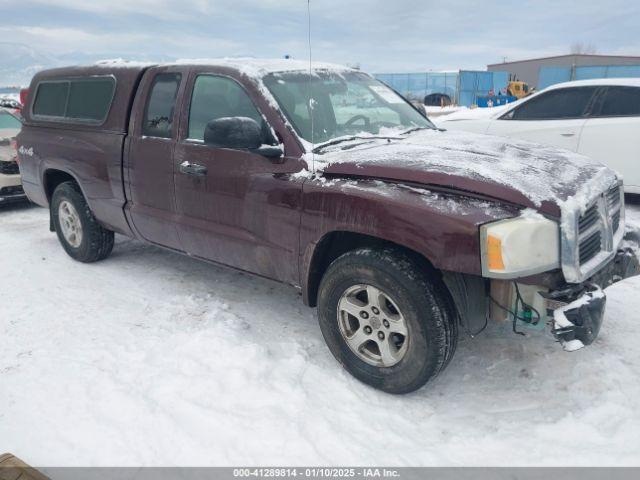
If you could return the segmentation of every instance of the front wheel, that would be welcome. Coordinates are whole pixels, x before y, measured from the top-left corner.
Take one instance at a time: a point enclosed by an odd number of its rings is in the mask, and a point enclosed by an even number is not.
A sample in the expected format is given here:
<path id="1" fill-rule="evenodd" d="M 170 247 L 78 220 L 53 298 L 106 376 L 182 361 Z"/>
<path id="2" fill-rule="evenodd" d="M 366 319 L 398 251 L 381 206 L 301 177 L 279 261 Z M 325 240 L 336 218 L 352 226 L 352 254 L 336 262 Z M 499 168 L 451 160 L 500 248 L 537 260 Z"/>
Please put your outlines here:
<path id="1" fill-rule="evenodd" d="M 54 227 L 60 242 L 67 253 L 76 260 L 86 263 L 96 262 L 109 256 L 114 246 L 114 233 L 100 225 L 91 211 L 79 187 L 73 182 L 64 182 L 57 187 L 53 194 L 50 208 Z"/>
<path id="2" fill-rule="evenodd" d="M 451 300 L 440 279 L 420 268 L 404 253 L 392 249 L 374 250 L 365 248 L 346 253 L 332 263 L 322 279 L 319 291 L 318 308 L 320 326 L 324 337 L 333 355 L 353 376 L 375 388 L 391 393 L 406 393 L 416 390 L 438 374 L 449 363 L 457 344 L 457 331 L 456 316 Z"/>

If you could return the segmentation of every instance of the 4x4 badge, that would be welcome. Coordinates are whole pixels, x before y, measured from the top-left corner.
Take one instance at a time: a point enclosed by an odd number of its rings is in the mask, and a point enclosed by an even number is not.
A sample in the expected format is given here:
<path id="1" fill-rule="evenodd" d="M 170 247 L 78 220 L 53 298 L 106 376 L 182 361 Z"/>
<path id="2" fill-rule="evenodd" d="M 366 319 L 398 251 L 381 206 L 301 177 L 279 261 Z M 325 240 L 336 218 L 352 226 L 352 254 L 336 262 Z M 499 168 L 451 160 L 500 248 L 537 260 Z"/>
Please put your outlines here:
<path id="1" fill-rule="evenodd" d="M 34 152 L 33 147 L 25 148 L 24 146 L 20 146 L 18 150 L 18 152 L 20 155 L 32 157 L 34 154 Z"/>

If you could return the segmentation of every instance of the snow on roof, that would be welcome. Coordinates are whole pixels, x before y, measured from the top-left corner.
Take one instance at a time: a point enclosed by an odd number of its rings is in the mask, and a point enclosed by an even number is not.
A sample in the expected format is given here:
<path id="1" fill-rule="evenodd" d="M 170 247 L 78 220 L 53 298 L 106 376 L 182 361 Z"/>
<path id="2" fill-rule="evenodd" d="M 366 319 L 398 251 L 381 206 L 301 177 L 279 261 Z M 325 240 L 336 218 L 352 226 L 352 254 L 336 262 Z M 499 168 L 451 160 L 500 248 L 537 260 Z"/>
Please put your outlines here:
<path id="1" fill-rule="evenodd" d="M 627 86 L 640 87 L 640 78 L 634 77 L 636 78 L 604 78 L 572 81 L 554 84 L 544 89 L 545 90 L 551 90 L 561 88 L 585 86 Z"/>
<path id="2" fill-rule="evenodd" d="M 304 60 L 282 59 L 262 59 L 251 57 L 227 57 L 229 58 L 197 59 L 180 59 L 174 62 L 178 64 L 195 65 L 206 65 L 227 67 L 236 69 L 250 76 L 261 77 L 270 73 L 299 71 L 320 70 L 345 71 L 351 71 L 354 69 L 341 65 L 323 62 L 311 62 Z"/>
<path id="3" fill-rule="evenodd" d="M 94 66 L 109 68 L 144 68 L 156 65 L 195 65 L 218 66 L 235 69 L 251 77 L 260 78 L 271 73 L 290 72 L 316 70 L 326 70 L 339 72 L 356 71 L 352 68 L 341 65 L 323 62 L 310 62 L 305 60 L 281 59 L 263 59 L 251 57 L 227 57 L 223 58 L 210 58 L 180 59 L 173 62 L 150 62 L 130 61 L 120 58 L 97 61 Z"/>
<path id="4" fill-rule="evenodd" d="M 158 63 L 149 62 L 133 61 L 127 60 L 120 58 L 114 59 L 108 59 L 96 61 L 94 65 L 102 67 L 123 68 L 144 68 L 152 66 Z"/>

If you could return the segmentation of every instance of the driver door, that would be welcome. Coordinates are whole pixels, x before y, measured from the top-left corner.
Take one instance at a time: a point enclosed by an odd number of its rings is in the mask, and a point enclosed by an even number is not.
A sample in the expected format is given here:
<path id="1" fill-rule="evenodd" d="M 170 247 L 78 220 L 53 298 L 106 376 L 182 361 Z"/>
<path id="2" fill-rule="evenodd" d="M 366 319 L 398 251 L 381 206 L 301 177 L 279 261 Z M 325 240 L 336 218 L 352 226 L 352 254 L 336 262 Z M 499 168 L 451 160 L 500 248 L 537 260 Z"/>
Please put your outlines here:
<path id="1" fill-rule="evenodd" d="M 250 150 L 222 148 L 204 143 L 205 126 L 212 120 L 227 117 L 248 117 L 259 123 L 265 133 L 271 130 L 240 81 L 228 76 L 202 72 L 192 74 L 188 88 L 190 99 L 186 122 L 182 122 L 181 138 L 176 147 L 174 157 L 174 179 L 180 238 L 184 250 L 192 255 L 279 280 L 294 283 L 298 281 L 297 262 L 302 182 L 291 178 L 289 174 L 300 170 L 300 160 L 286 157 L 278 159 L 267 158 Z"/>

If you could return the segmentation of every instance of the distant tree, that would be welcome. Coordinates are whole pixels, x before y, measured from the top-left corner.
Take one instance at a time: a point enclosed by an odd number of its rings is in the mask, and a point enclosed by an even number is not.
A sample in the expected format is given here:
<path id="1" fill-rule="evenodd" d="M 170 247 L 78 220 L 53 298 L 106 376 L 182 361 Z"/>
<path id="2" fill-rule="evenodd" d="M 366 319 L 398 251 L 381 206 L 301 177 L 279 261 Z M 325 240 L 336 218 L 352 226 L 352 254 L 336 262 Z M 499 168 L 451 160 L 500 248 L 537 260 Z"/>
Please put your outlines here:
<path id="1" fill-rule="evenodd" d="M 594 44 L 590 43 L 578 42 L 574 42 L 570 48 L 570 54 L 596 54 L 598 50 Z"/>

